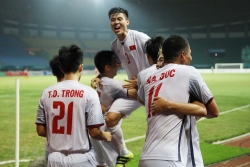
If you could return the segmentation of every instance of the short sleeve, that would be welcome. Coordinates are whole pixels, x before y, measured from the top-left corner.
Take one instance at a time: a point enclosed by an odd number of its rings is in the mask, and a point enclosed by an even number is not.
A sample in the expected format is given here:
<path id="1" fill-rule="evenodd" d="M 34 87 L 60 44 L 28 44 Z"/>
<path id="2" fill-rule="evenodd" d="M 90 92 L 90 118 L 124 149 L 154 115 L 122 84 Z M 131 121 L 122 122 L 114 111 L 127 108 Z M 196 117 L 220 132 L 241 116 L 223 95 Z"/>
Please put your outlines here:
<path id="1" fill-rule="evenodd" d="M 113 46 L 114 44 L 113 42 L 111 45 L 111 49 L 113 53 L 115 60 L 117 64 L 120 64 L 121 62 L 115 51 Z"/>
<path id="2" fill-rule="evenodd" d="M 97 92 L 93 90 L 94 91 L 90 90 L 92 91 L 89 94 L 89 98 L 87 100 L 86 110 L 87 116 L 87 126 L 100 126 L 104 125 L 104 120 L 100 104 L 99 98 Z"/>
<path id="3" fill-rule="evenodd" d="M 210 90 L 200 74 L 194 67 L 190 66 L 189 67 L 190 71 L 189 86 L 190 95 L 202 102 L 202 103 L 206 105 L 213 97 L 213 96 Z"/>
<path id="4" fill-rule="evenodd" d="M 142 73 L 141 71 L 138 75 L 137 81 L 138 83 L 138 88 L 137 95 L 140 99 L 141 100 L 144 102 L 145 102 L 145 97 L 144 86 L 144 82 L 142 77 Z"/>
<path id="5" fill-rule="evenodd" d="M 37 112 L 36 121 L 35 123 L 38 124 L 46 124 L 46 120 L 44 108 L 44 104 L 43 103 L 45 95 L 45 91 L 43 91 L 43 93 L 39 101 Z"/>
<path id="6" fill-rule="evenodd" d="M 141 32 L 138 34 L 138 38 L 137 39 L 141 40 L 139 41 L 142 49 L 143 49 L 143 52 L 146 53 L 146 52 L 145 48 L 146 50 L 145 45 L 146 41 L 147 41 L 151 38 L 149 36 Z"/>

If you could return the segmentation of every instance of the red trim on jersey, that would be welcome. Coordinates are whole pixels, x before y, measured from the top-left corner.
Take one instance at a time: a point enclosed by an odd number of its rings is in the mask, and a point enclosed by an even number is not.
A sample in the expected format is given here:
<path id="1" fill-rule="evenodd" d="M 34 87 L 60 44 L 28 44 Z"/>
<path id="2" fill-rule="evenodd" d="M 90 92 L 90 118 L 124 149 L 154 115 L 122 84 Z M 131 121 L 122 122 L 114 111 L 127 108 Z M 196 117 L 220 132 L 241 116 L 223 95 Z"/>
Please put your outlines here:
<path id="1" fill-rule="evenodd" d="M 136 50 L 136 46 L 134 45 L 128 47 L 130 48 L 128 49 L 132 50 Z"/>
<path id="2" fill-rule="evenodd" d="M 104 125 L 104 123 L 102 124 L 90 125 L 86 127 L 92 128 L 96 128 Z"/>
<path id="3" fill-rule="evenodd" d="M 211 103 L 211 101 L 215 98 L 213 97 L 204 105 L 206 106 Z"/>

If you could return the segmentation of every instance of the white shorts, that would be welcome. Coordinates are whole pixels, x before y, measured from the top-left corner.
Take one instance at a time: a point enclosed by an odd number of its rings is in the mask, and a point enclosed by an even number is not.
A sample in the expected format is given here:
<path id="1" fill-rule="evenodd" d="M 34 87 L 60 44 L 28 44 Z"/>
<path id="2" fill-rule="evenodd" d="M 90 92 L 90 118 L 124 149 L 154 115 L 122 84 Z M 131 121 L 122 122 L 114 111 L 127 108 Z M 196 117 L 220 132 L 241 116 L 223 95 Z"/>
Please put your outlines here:
<path id="1" fill-rule="evenodd" d="M 54 152 L 49 154 L 48 159 L 47 167 L 72 167 L 70 166 L 79 167 L 96 167 L 96 162 L 93 149 L 88 152 L 83 154 L 77 153 L 66 155 L 62 153 L 58 152 Z"/>
<path id="2" fill-rule="evenodd" d="M 137 109 L 141 106 L 142 106 L 137 100 L 121 98 L 117 99 L 112 103 L 112 104 L 108 112 L 113 112 L 120 113 L 125 115 L 125 117 L 128 117 L 133 111 Z"/>
<path id="3" fill-rule="evenodd" d="M 139 166 L 137 167 L 185 167 L 185 165 L 181 162 L 175 161 L 159 160 L 140 160 L 139 162 Z"/>
<path id="4" fill-rule="evenodd" d="M 107 142 L 100 140 L 96 140 L 90 137 L 90 140 L 95 152 L 95 156 L 97 163 L 98 166 L 102 166 L 106 165 L 108 167 L 114 167 L 116 163 L 116 160 L 119 154 L 119 150 L 118 149 L 115 145 L 113 139 L 111 142 Z M 105 125 L 100 127 L 100 130 L 107 131 L 108 131 L 106 124 Z M 119 126 L 121 123 L 121 121 L 119 121 Z"/>

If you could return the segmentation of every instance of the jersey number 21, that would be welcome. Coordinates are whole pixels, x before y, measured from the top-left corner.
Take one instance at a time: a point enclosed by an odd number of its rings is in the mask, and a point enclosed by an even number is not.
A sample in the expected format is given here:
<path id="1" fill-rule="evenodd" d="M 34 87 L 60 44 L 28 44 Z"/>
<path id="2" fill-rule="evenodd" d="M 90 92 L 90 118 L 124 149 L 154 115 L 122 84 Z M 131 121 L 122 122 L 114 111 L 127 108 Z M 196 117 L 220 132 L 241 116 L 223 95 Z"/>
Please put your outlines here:
<path id="1" fill-rule="evenodd" d="M 65 116 L 65 104 L 63 102 L 59 101 L 54 101 L 53 104 L 53 108 L 55 109 L 59 108 L 60 109 L 59 111 L 59 115 L 55 115 L 57 116 L 53 117 L 52 122 L 52 133 L 57 134 L 64 134 L 65 132 L 65 127 L 63 126 L 58 127 L 58 121 L 63 119 Z M 66 134 L 71 135 L 72 129 L 72 123 L 73 107 L 73 102 L 71 102 L 70 104 L 69 102 L 68 108 L 67 119 Z"/>

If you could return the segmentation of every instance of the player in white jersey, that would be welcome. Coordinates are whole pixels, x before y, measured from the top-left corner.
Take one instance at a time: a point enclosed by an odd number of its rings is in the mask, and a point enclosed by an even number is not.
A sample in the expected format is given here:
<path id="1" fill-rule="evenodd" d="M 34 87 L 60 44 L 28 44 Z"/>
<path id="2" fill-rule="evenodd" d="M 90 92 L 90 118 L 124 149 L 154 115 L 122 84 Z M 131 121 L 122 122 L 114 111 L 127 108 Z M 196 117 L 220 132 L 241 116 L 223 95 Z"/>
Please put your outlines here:
<path id="1" fill-rule="evenodd" d="M 64 80 L 64 75 L 61 71 L 59 65 L 60 67 L 59 61 L 59 57 L 60 56 L 56 55 L 49 61 L 50 68 L 51 66 L 52 73 L 56 78 L 58 83 L 59 82 L 60 82 Z M 47 141 L 45 141 L 45 162 L 47 166 L 47 162 L 49 153 L 47 146 Z"/>
<path id="2" fill-rule="evenodd" d="M 113 52 L 108 50 L 104 50 L 97 53 L 94 59 L 95 65 L 100 73 L 101 77 L 101 81 L 97 84 L 97 90 L 101 104 L 104 106 L 107 113 L 112 112 L 112 106 L 115 100 L 122 98 L 126 100 L 130 100 L 128 98 L 137 99 L 137 89 L 132 89 L 128 90 L 122 87 L 123 83 L 120 81 L 113 79 L 117 75 L 118 66 L 116 63 Z M 97 153 L 97 162 L 99 159 L 99 166 L 100 166 L 106 163 L 107 166 L 121 166 L 127 162 L 133 157 L 124 156 L 119 158 L 118 155 L 121 155 L 124 150 L 128 152 L 123 137 L 122 130 L 119 123 L 112 129 L 112 142 L 108 143 L 100 141 L 96 141 L 92 142 L 94 148 Z M 120 110 L 124 110 L 122 107 Z M 117 158 L 117 163 L 116 161 Z"/>
<path id="3" fill-rule="evenodd" d="M 110 132 L 106 132 L 99 130 L 100 126 L 104 125 L 104 122 L 100 105 L 97 93 L 91 88 L 85 85 L 79 83 L 83 68 L 83 54 L 80 48 L 74 44 L 69 47 L 62 47 L 59 51 L 59 60 L 61 69 L 65 75 L 65 80 L 49 87 L 44 90 L 39 102 L 36 122 L 38 135 L 41 136 L 46 137 L 47 141 L 49 154 L 48 159 L 48 166 L 54 167 L 67 166 L 78 166 L 95 167 L 96 163 L 93 150 L 91 150 L 91 145 L 89 139 L 89 135 L 96 140 L 100 140 L 111 141 L 112 136 L 111 136 Z"/>
<path id="4" fill-rule="evenodd" d="M 127 10 L 117 7 L 119 8 L 114 8 L 110 9 L 109 14 L 110 24 L 112 31 L 116 34 L 116 38 L 111 44 L 111 49 L 116 56 L 116 60 L 120 68 L 122 63 L 130 80 L 133 77 L 137 77 L 138 73 L 149 66 L 144 49 L 145 42 L 150 38 L 146 34 L 133 30 L 129 30 L 128 27 L 129 23 Z M 129 116 L 131 112 L 135 110 L 141 106 L 136 100 L 118 99 L 111 105 L 110 112 L 106 116 L 106 121 L 107 125 L 112 133 L 113 133 L 112 129 L 115 129 L 115 126 L 117 126 L 119 121 L 123 118 Z M 91 81 L 91 86 L 95 88 L 95 84 L 100 80 L 96 78 Z M 123 153 L 120 155 L 123 156 L 122 154 L 127 154 Z"/>
<path id="5" fill-rule="evenodd" d="M 157 62 L 159 54 L 158 55 L 160 48 L 161 50 L 162 45 L 164 41 L 164 38 L 160 36 L 153 36 L 152 38 L 147 41 L 146 40 L 145 47 L 146 52 L 148 63 L 149 61 L 150 67 L 143 70 L 139 72 L 137 80 L 125 80 L 130 83 L 131 83 L 130 87 L 137 87 L 138 90 L 138 86 L 136 85 L 142 85 L 139 83 L 137 83 L 137 81 L 140 82 L 143 77 L 148 73 L 157 69 Z"/>
<path id="6" fill-rule="evenodd" d="M 182 66 L 168 63 L 185 64 L 189 64 L 192 58 L 191 55 L 191 51 L 187 40 L 178 35 L 174 35 L 169 38 L 164 42 L 163 49 L 164 58 L 167 65 L 161 71 L 160 78 L 155 73 L 151 73 L 148 78 L 148 80 L 144 82 L 148 85 L 155 83 L 151 90 L 149 92 L 147 89 L 148 97 L 157 96 L 165 97 L 167 100 L 164 101 L 163 98 L 158 97 L 154 99 L 153 105 L 148 104 L 149 115 L 150 119 L 156 119 L 156 117 L 166 115 L 172 112 L 174 114 L 175 112 L 179 113 L 191 115 L 202 116 L 192 110 L 186 110 L 179 111 L 173 110 L 174 105 L 172 103 L 168 103 L 168 99 L 174 98 L 174 101 L 179 101 L 185 94 L 186 98 L 184 102 L 187 102 L 187 97 L 185 89 L 189 88 L 188 89 L 189 94 L 199 100 L 205 105 L 206 103 L 207 117 L 214 117 L 218 116 L 218 109 L 216 104 L 210 91 L 200 75 L 196 69 L 192 67 Z M 160 143 L 156 143 L 157 139 L 152 140 L 151 129 L 156 127 L 152 127 L 151 128 L 149 124 L 148 131 L 149 140 L 147 139 L 140 161 L 140 166 L 144 166 L 144 167 L 153 163 L 165 164 L 165 166 L 175 166 L 173 165 L 182 166 L 190 165 L 195 166 L 199 166 L 194 163 L 185 162 L 187 161 L 185 155 L 188 150 L 182 149 L 181 155 L 179 151 L 175 156 L 175 160 L 178 153 L 178 161 L 182 162 L 170 162 L 174 164 L 166 164 L 170 161 L 164 161 L 154 160 L 146 160 L 151 156 L 155 156 L 158 154 L 154 154 L 152 150 L 150 155 L 148 152 L 152 147 L 152 143 L 150 143 L 150 139 L 155 145 L 160 145 Z M 189 120 L 184 127 L 184 125 L 181 128 L 177 126 L 173 129 L 178 129 L 182 131 L 181 137 L 184 133 L 188 133 L 185 135 L 190 135 L 192 129 L 187 126 L 191 124 Z M 178 78 L 177 71 L 179 75 L 179 67 L 184 68 L 183 75 L 182 79 L 178 79 L 175 84 L 169 83 L 173 81 L 177 76 Z M 199 150 L 195 150 L 196 152 L 195 156 L 199 156 L 200 148 L 194 147 L 194 148 Z M 142 90 L 138 92 L 142 98 L 145 90 Z M 165 137 L 167 136 L 172 139 L 177 139 L 169 133 Z M 178 86 L 187 86 L 182 91 Z M 149 101 L 147 103 L 152 103 L 153 98 L 151 99 L 144 99 Z M 193 161 L 198 162 L 198 158 L 193 157 Z M 165 94 L 160 94 L 165 87 Z M 189 131 L 184 132 L 183 129 L 184 128 L 188 129 Z M 162 78 L 163 83 L 157 80 Z M 182 145 L 178 145 L 178 148 L 184 147 Z M 171 148 L 177 147 L 176 143 Z M 165 159 L 166 160 L 171 160 L 171 157 Z M 184 139 L 179 138 L 179 142 Z M 198 143 L 195 140 L 194 145 Z M 154 85 L 155 87 L 155 92 L 153 89 Z M 186 141 L 182 144 L 187 144 Z M 169 82 L 165 82 L 166 79 Z M 184 79 L 187 82 L 183 82 Z M 155 85 L 157 82 L 159 85 Z M 174 91 L 176 93 L 170 93 Z M 192 142 L 188 144 L 192 145 Z M 151 116 L 154 114 L 156 116 Z M 157 114 L 162 113 L 159 115 Z"/>
<path id="7" fill-rule="evenodd" d="M 188 123 L 187 124 L 186 128 L 188 132 L 189 145 L 189 152 L 187 164 L 186 166 L 189 167 L 204 167 L 203 159 L 202 156 L 199 144 L 199 134 L 197 129 L 196 122 L 199 118 L 198 116 L 198 118 L 194 116 L 187 116 Z M 214 100 L 212 98 L 210 104 L 208 105 L 201 100 L 199 100 L 200 97 L 198 99 L 193 97 L 194 96 L 190 96 L 190 102 L 195 103 L 199 105 L 206 105 L 207 111 L 207 118 L 213 118 L 218 116 L 218 111 L 217 106 Z M 157 112 L 161 112 L 165 110 L 169 107 L 165 100 L 166 99 L 164 99 L 160 97 L 156 97 L 153 102 L 151 106 L 153 111 L 154 110 Z M 179 63 L 189 65 L 192 59 L 192 57 L 187 54 L 187 56 L 181 55 L 184 59 Z M 175 40 L 179 39 L 173 35 L 173 39 L 176 38 Z M 204 97 L 205 96 L 209 95 L 206 93 L 204 93 Z M 188 41 L 186 41 L 186 46 L 188 43 Z M 162 60 L 163 56 L 160 56 Z M 196 101 L 198 100 L 201 102 Z"/>

